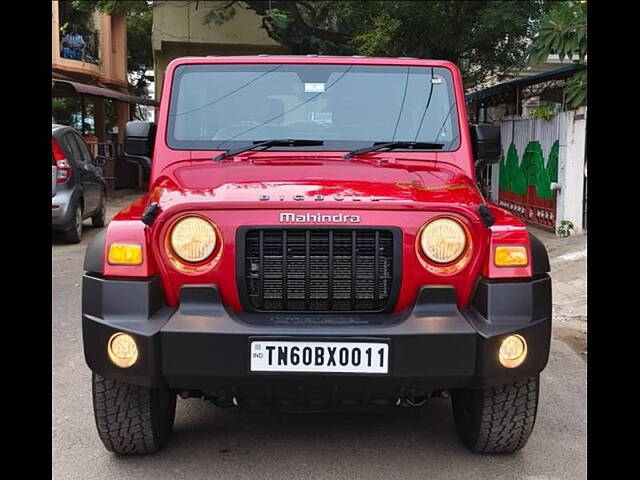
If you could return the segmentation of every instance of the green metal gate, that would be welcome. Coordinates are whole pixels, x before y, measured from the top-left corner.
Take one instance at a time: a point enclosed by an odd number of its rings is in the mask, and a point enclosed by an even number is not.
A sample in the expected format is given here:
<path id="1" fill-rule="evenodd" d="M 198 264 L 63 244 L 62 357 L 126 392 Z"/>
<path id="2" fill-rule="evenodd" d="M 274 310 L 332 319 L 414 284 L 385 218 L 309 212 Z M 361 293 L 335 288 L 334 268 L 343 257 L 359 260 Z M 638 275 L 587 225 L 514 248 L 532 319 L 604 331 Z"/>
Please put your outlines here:
<path id="1" fill-rule="evenodd" d="M 557 192 L 552 185 L 558 181 L 558 162 L 560 146 L 561 130 L 566 124 L 566 116 L 562 113 L 550 120 L 526 118 L 514 118 L 503 120 L 501 126 L 504 156 L 499 166 L 499 205 L 526 221 L 553 230 L 556 222 L 556 198 Z"/>

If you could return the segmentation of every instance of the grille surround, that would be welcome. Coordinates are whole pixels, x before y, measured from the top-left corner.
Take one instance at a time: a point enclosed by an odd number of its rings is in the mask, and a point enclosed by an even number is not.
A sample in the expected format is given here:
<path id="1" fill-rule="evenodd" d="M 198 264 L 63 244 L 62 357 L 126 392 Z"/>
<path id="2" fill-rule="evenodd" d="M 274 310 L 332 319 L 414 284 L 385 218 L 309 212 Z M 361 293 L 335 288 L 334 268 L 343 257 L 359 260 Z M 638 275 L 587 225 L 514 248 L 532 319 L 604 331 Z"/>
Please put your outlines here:
<path id="1" fill-rule="evenodd" d="M 236 280 L 241 306 L 245 312 L 268 313 L 303 313 L 307 315 L 320 314 L 356 314 L 387 313 L 392 311 L 398 299 L 401 281 L 402 251 L 402 236 L 399 228 L 386 226 L 247 226 L 238 228 L 236 242 Z M 333 261 L 327 260 L 327 265 L 311 265 L 319 259 L 310 253 L 312 239 L 326 234 L 326 241 L 330 244 L 331 235 L 344 239 L 350 235 L 355 235 L 356 242 L 369 239 L 369 244 L 375 238 L 378 231 L 378 247 L 384 242 L 390 243 L 384 251 L 391 258 L 380 259 L 382 254 L 374 255 L 378 264 L 374 263 L 373 274 L 362 274 L 367 270 L 366 259 L 371 263 L 371 255 L 365 256 L 351 243 L 350 250 L 356 252 L 355 273 L 350 265 L 346 271 L 346 266 L 335 261 L 336 253 L 332 253 Z M 283 232 L 291 232 L 297 241 L 290 245 L 287 237 L 287 252 L 286 259 L 271 255 L 272 266 L 281 266 L 280 276 L 276 273 L 274 282 L 266 288 L 276 288 L 269 293 L 276 302 L 265 306 L 264 299 L 265 285 L 263 271 L 256 275 L 264 280 L 258 282 L 260 291 L 256 300 L 255 285 L 250 286 L 249 275 L 256 279 L 255 265 L 249 266 L 248 258 L 253 258 L 248 250 L 256 247 L 249 244 L 261 230 L 265 249 L 265 235 L 282 237 Z M 295 278 L 298 284 L 289 285 L 289 266 L 294 256 L 293 262 L 299 262 L 298 271 L 304 266 L 304 278 Z M 320 277 L 326 277 L 326 298 L 317 297 L 322 288 L 317 289 L 323 278 L 306 274 L 316 267 L 325 268 L 326 272 Z M 334 288 L 349 291 L 349 297 L 335 298 Z M 291 292 L 297 295 L 298 305 L 285 304 Z M 304 247 L 304 255 L 291 255 L 290 250 Z M 264 255 L 257 269 L 265 267 Z M 353 293 L 350 287 L 354 282 L 358 287 Z M 342 267 L 341 278 L 336 278 L 336 274 Z M 313 308 L 309 308 L 314 300 L 319 300 Z M 315 289 L 315 298 L 308 296 Z M 359 291 L 361 296 L 354 301 L 352 296 L 357 297 Z M 380 268 L 376 274 L 375 264 Z M 357 260 L 366 260 L 360 265 Z M 323 309 L 322 300 L 327 301 Z M 282 240 L 279 247 L 284 248 Z M 324 247 L 332 250 L 336 247 Z M 347 262 L 354 264 L 351 258 Z M 278 286 L 281 294 L 278 298 Z M 305 294 L 300 297 L 300 290 Z M 376 294 L 379 301 L 376 305 Z M 334 246 L 337 239 L 333 238 Z M 367 306 L 367 300 L 372 300 Z M 361 249 L 367 248 L 362 244 Z"/>

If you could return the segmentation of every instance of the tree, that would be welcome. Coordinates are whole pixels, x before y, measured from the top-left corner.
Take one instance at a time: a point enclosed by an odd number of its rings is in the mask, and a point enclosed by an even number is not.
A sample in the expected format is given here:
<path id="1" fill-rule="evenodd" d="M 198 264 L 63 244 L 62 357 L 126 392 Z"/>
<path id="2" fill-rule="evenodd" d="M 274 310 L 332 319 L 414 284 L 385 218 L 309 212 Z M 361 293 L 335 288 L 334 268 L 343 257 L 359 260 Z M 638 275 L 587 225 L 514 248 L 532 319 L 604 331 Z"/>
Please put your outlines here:
<path id="1" fill-rule="evenodd" d="M 127 19 L 128 70 L 130 77 L 130 93 L 139 96 L 147 96 L 148 92 L 148 86 L 154 77 L 147 76 L 147 71 L 152 71 L 154 67 L 153 62 L 153 55 L 151 42 L 152 26 L 152 16 L 151 9 L 142 12 L 130 14 Z"/>
<path id="2" fill-rule="evenodd" d="M 70 125 L 82 131 L 82 126 L 76 125 L 78 114 L 81 109 L 81 99 L 78 97 L 67 97 L 63 98 L 59 97 L 52 97 L 52 117 L 55 122 L 64 125 Z"/>
<path id="3" fill-rule="evenodd" d="M 263 17 L 263 25 L 270 37 L 288 47 L 295 54 L 319 53 L 328 54 L 434 58 L 450 60 L 460 66 L 467 88 L 472 88 L 490 75 L 503 75 L 515 69 L 523 67 L 529 40 L 535 32 L 538 20 L 545 11 L 545 4 L 540 0 L 511 2 L 493 1 L 335 1 L 231 1 L 209 10 L 205 21 L 221 23 L 232 18 L 236 10 L 245 4 Z"/>
<path id="4" fill-rule="evenodd" d="M 528 61 L 532 64 L 544 63 L 550 54 L 558 54 L 560 60 L 567 58 L 571 61 L 575 56 L 580 67 L 568 82 L 565 88 L 566 102 L 570 108 L 576 108 L 585 102 L 587 94 L 587 70 L 586 66 L 587 52 L 587 11 L 586 0 L 580 1 L 568 1 L 554 2 L 555 4 L 544 16 L 541 21 L 539 30 L 532 43 L 528 52 Z"/>

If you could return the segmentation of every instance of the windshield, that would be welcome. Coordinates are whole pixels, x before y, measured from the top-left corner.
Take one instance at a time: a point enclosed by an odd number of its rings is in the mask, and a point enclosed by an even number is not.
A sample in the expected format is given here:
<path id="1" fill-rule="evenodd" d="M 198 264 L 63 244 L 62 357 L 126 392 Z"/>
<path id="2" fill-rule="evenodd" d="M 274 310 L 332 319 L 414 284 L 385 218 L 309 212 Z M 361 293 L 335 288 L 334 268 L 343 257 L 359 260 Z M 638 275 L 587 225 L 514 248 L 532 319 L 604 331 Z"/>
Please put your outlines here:
<path id="1" fill-rule="evenodd" d="M 449 151 L 457 149 L 459 142 L 458 116 L 451 73 L 447 68 L 435 67 L 348 65 L 253 64 L 249 65 L 185 65 L 177 67 L 174 74 L 168 121 L 167 141 L 170 147 L 176 149 L 211 150 L 236 148 L 258 141 L 287 138 L 324 141 L 324 146 L 280 147 L 284 149 L 325 150 L 348 150 L 365 147 L 377 142 L 406 141 L 444 144 L 438 151 Z"/>

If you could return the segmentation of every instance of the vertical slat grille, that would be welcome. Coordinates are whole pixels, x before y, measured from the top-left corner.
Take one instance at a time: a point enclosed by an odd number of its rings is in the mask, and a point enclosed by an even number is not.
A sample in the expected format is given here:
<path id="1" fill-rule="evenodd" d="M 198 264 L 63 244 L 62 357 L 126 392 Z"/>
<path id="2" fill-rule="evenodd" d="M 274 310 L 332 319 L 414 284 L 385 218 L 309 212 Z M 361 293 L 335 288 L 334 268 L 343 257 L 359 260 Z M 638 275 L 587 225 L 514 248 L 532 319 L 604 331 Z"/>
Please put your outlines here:
<path id="1" fill-rule="evenodd" d="M 386 230 L 350 229 L 257 229 L 246 232 L 244 280 L 248 302 L 254 310 L 269 311 L 345 312 L 349 311 L 370 312 L 383 310 L 389 303 L 392 289 L 393 275 L 393 232 Z"/>

